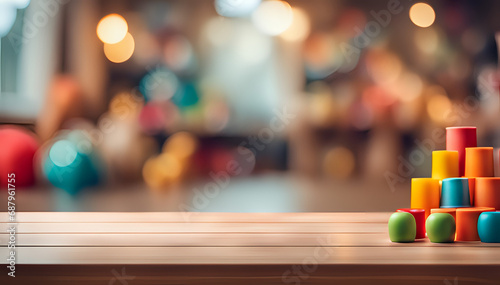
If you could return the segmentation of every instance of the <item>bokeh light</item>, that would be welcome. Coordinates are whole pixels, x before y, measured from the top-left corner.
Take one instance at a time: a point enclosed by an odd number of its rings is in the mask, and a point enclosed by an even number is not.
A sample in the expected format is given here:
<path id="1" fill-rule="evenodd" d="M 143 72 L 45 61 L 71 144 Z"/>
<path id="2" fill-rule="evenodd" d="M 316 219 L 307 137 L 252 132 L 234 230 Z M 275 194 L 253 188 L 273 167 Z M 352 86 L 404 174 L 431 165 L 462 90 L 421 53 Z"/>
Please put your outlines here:
<path id="1" fill-rule="evenodd" d="M 197 149 L 199 143 L 197 137 L 192 134 L 188 132 L 182 131 L 183 132 L 178 132 L 169 137 L 165 143 L 162 150 L 164 152 L 169 153 L 175 156 L 181 160 L 183 160 L 193 156 Z"/>
<path id="2" fill-rule="evenodd" d="M 121 63 L 127 61 L 131 57 L 134 52 L 135 48 L 135 43 L 134 39 L 130 33 L 127 33 L 123 40 L 117 43 L 113 44 L 109 44 L 105 43 L 104 46 L 104 52 L 108 60 L 115 63 Z"/>
<path id="3" fill-rule="evenodd" d="M 164 58 L 166 63 L 167 67 L 176 72 L 185 73 L 192 71 L 195 67 L 195 58 L 193 48 L 191 44 L 188 39 L 181 35 L 174 35 L 167 40 L 164 46 L 163 51 Z"/>
<path id="4" fill-rule="evenodd" d="M 343 179 L 347 178 L 352 175 L 355 168 L 355 159 L 354 155 L 351 150 L 344 147 L 335 147 L 327 151 L 324 157 L 323 164 L 323 170 L 325 174 L 335 178 Z"/>
<path id="5" fill-rule="evenodd" d="M 383 50 L 372 50 L 367 54 L 366 63 L 368 72 L 373 79 L 377 84 L 384 85 L 395 82 L 400 75 L 403 68 L 403 64 L 397 55 L 391 52 Z"/>
<path id="6" fill-rule="evenodd" d="M 221 47 L 226 45 L 231 40 L 231 36 L 233 33 L 233 27 L 230 22 L 221 17 L 213 17 L 205 24 L 204 28 L 203 33 L 210 44 L 216 47 Z"/>
<path id="7" fill-rule="evenodd" d="M 292 10 L 293 14 L 293 18 L 291 26 L 280 35 L 284 39 L 288 41 L 301 41 L 305 39 L 309 35 L 311 26 L 310 25 L 310 21 L 309 17 L 305 11 L 299 8 L 294 7 Z"/>
<path id="8" fill-rule="evenodd" d="M 141 128 L 145 133 L 150 134 L 155 134 L 159 132 L 164 129 L 166 122 L 167 124 L 168 117 L 162 104 L 155 102 L 149 102 L 143 107 L 139 116 L 139 123 Z"/>
<path id="9" fill-rule="evenodd" d="M 148 73 L 140 82 L 140 91 L 145 97 L 146 101 L 166 101 L 172 98 L 177 91 L 180 85 L 180 83 L 176 75 L 171 71 L 169 69 L 160 67 L 153 70 Z"/>
<path id="10" fill-rule="evenodd" d="M 230 115 L 230 111 L 228 106 L 226 102 L 222 100 L 210 100 L 204 104 L 204 121 L 206 130 L 211 133 L 216 133 L 222 131 L 227 125 L 229 121 Z"/>
<path id="11" fill-rule="evenodd" d="M 410 8 L 410 12 L 409 13 L 411 21 L 417 26 L 425 28 L 431 26 L 434 22 L 435 18 L 435 14 L 434 10 L 429 4 L 423 3 L 416 3 Z"/>
<path id="12" fill-rule="evenodd" d="M 123 40 L 126 36 L 128 32 L 128 25 L 125 19 L 121 16 L 117 14 L 111 14 L 102 18 L 99 22 L 97 26 L 97 34 L 100 40 L 104 43 L 111 44 L 115 44 Z"/>
<path id="13" fill-rule="evenodd" d="M 176 157 L 168 153 L 161 153 L 158 157 L 154 157 L 147 160 L 144 166 L 142 171 L 144 180 L 148 186 L 154 189 L 159 189 L 164 188 L 174 183 L 179 181 L 183 172 L 182 164 Z"/>
<path id="14" fill-rule="evenodd" d="M 446 124 L 446 120 L 452 111 L 452 103 L 448 97 L 444 94 L 438 93 L 432 93 L 430 97 L 427 102 L 427 112 L 432 121 L 438 124 L 442 125 Z M 437 91 L 440 89 L 434 89 Z"/>
<path id="15" fill-rule="evenodd" d="M 433 28 L 428 28 L 430 29 L 420 29 L 416 31 L 414 38 L 417 48 L 426 54 L 432 54 L 436 52 L 438 48 L 440 39 L 440 35 L 438 34 L 437 30 Z"/>
<path id="16" fill-rule="evenodd" d="M 338 47 L 333 35 L 329 33 L 313 33 L 306 41 L 304 47 L 303 54 L 307 76 L 309 78 L 314 80 L 317 79 L 322 79 L 330 75 L 339 69 L 343 63 L 343 55 L 339 51 Z"/>
<path id="17" fill-rule="evenodd" d="M 241 1 L 227 0 L 215 0 L 215 7 L 218 14 L 225 17 L 244 17 L 248 16 L 258 7 L 262 0 L 245 0 Z"/>
<path id="18" fill-rule="evenodd" d="M 395 83 L 389 86 L 389 90 L 398 97 L 400 101 L 407 102 L 413 101 L 421 95 L 423 88 L 423 82 L 419 75 L 411 72 L 403 72 L 396 81 Z"/>
<path id="19" fill-rule="evenodd" d="M 291 6 L 287 2 L 281 1 L 277 1 L 273 0 L 263 2 L 252 15 L 252 20 L 255 26 L 262 32 L 271 36 L 275 36 L 280 34 L 289 28 L 292 23 L 293 18 L 293 14 Z"/>
<path id="20" fill-rule="evenodd" d="M 143 98 L 139 97 L 133 95 L 128 92 L 120 92 L 111 99 L 109 106 L 109 113 L 113 116 L 115 116 L 121 119 L 133 119 L 137 118 L 138 114 L 139 114 L 144 102 Z"/>

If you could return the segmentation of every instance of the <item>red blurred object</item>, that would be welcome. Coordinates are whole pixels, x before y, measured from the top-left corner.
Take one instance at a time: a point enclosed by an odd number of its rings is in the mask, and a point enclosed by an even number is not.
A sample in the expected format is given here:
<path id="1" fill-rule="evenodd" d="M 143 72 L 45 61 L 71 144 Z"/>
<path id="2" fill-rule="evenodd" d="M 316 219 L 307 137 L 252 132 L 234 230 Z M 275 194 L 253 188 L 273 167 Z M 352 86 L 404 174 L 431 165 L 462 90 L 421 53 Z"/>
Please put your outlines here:
<path id="1" fill-rule="evenodd" d="M 8 185 L 8 174 L 15 173 L 15 183 L 10 183 L 17 187 L 32 186 L 35 181 L 34 167 L 33 159 L 36 152 L 39 147 L 39 143 L 33 134 L 19 127 L 11 126 L 0 127 L 0 185 L 4 187 Z"/>
<path id="2" fill-rule="evenodd" d="M 142 109 L 139 116 L 139 123 L 141 128 L 145 133 L 150 134 L 155 134 L 161 131 L 165 126 L 167 120 L 167 116 L 164 109 L 162 105 L 154 102 L 148 102 Z"/>
<path id="3" fill-rule="evenodd" d="M 413 215 L 415 219 L 416 223 L 416 239 L 420 239 L 425 238 L 426 231 L 425 226 L 425 210 L 423 209 L 413 209 L 405 208 L 403 209 L 398 209 L 397 212 L 407 212 Z"/>

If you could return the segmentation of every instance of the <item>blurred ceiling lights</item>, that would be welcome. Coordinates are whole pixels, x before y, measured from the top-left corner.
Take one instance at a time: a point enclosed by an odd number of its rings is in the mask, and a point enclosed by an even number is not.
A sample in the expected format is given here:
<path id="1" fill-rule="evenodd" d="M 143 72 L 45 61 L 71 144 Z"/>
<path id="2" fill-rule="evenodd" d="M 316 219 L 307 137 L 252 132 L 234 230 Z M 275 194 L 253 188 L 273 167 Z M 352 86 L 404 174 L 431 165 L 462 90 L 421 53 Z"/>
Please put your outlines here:
<path id="1" fill-rule="evenodd" d="M 435 17 L 435 13 L 433 8 L 429 5 L 425 3 L 416 3 L 410 8 L 409 15 L 412 22 L 417 26 L 425 28 L 430 26 L 434 23 Z"/>

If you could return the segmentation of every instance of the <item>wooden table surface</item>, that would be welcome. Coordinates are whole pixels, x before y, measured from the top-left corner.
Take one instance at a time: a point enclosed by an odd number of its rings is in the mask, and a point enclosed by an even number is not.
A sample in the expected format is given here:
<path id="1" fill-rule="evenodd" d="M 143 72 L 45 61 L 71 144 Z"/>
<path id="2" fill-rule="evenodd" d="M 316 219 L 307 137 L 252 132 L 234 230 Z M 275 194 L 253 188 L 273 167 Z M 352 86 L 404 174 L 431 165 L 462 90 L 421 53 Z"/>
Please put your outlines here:
<path id="1" fill-rule="evenodd" d="M 135 276 L 124 284 L 185 284 L 204 283 L 225 284 L 262 282 L 266 283 L 305 284 L 311 283 L 360 284 L 369 280 L 373 284 L 500 284 L 500 244 L 488 244 L 477 242 L 465 242 L 450 244 L 433 244 L 426 240 L 406 244 L 390 243 L 387 231 L 387 223 L 390 213 L 199 213 L 177 212 L 106 213 L 90 212 L 18 212 L 17 216 L 16 237 L 16 251 L 19 281 L 31 282 L 37 280 L 38 284 L 123 284 L 123 276 Z M 0 256 L 8 257 L 7 213 L 0 215 Z M 7 264 L 6 258 L 1 258 L 0 263 Z"/>

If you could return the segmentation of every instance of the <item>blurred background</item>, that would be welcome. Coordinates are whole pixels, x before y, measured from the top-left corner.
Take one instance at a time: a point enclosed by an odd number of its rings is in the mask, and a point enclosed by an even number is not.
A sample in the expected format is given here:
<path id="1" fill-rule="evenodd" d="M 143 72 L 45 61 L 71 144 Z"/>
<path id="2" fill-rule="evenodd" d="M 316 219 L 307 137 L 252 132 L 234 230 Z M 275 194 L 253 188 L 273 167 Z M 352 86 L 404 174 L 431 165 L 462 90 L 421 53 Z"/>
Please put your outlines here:
<path id="1" fill-rule="evenodd" d="M 16 173 L 17 211 L 204 211 L 227 212 L 389 211 L 409 205 L 410 177 L 430 176 L 431 150 L 444 148 L 444 128 L 448 126 L 473 125 L 478 127 L 478 145 L 499 147 L 500 143 L 500 110 L 497 33 L 500 29 L 500 1 L 432 1 L 422 2 L 390 0 L 364 1 L 187 0 L 183 1 L 2 0 L 0 4 L 0 169 L 2 188 L 8 187 L 7 173 Z"/>

